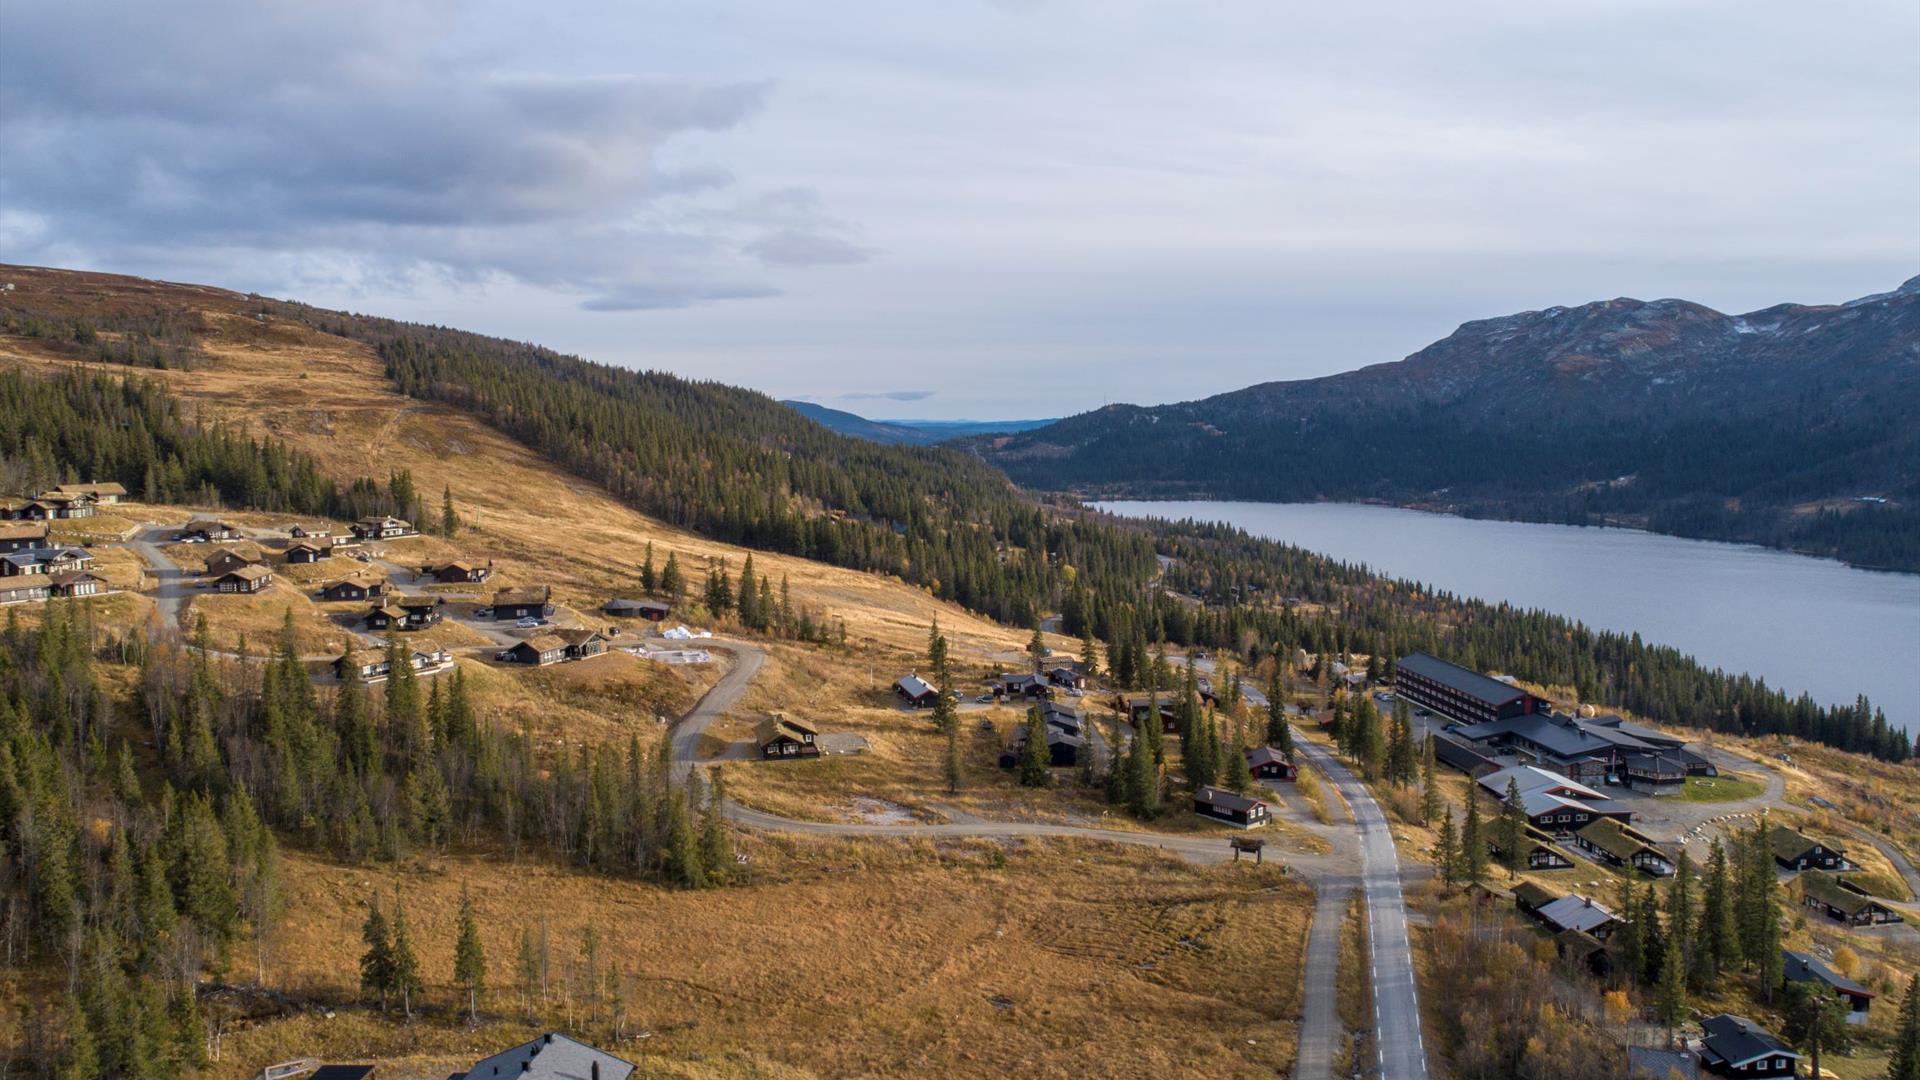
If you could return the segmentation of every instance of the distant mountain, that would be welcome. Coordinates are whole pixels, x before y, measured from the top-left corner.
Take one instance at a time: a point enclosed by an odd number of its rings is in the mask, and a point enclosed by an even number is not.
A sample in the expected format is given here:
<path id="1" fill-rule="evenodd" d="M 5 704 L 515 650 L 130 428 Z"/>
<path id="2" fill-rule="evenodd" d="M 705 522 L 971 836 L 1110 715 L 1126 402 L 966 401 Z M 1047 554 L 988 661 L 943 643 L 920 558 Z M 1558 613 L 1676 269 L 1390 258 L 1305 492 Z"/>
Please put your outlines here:
<path id="1" fill-rule="evenodd" d="M 1091 495 L 1279 500 L 1369 499 L 1484 516 L 1630 524 L 1683 535 L 1738 539 L 1838 555 L 1860 564 L 1920 569 L 1920 276 L 1892 291 L 1837 305 L 1781 305 L 1733 317 L 1687 301 L 1618 299 L 1476 321 L 1403 360 L 1318 379 L 1268 383 L 1198 401 L 1156 407 L 1112 406 L 1022 434 L 972 440 L 972 446 L 1024 485 Z"/>
<path id="2" fill-rule="evenodd" d="M 953 439 L 970 436 L 1023 432 L 1055 423 L 1052 419 L 995 421 L 872 420 L 847 412 L 804 401 L 786 400 L 782 403 L 836 432 L 884 444 L 929 445 Z"/>

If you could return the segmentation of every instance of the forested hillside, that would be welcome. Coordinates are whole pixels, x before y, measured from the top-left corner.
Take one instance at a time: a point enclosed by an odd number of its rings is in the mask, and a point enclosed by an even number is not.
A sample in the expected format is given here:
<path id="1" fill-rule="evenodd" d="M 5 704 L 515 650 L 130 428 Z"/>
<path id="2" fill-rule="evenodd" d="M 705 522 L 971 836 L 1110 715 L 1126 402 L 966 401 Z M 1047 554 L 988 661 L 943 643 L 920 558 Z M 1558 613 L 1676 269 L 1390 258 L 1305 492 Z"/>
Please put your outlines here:
<path id="1" fill-rule="evenodd" d="M 1199 401 L 1156 407 L 1113 406 L 1028 433 L 975 440 L 972 445 L 1023 485 L 1086 495 L 1302 501 L 1370 499 L 1486 516 L 1588 524 L 1615 522 L 1686 536 L 1742 540 L 1833 555 L 1867 566 L 1920 570 L 1920 278 L 1895 291 L 1839 305 L 1777 307 L 1733 317 L 1685 302 L 1617 300 L 1479 321 L 1401 361 L 1319 379 L 1265 384 Z"/>
<path id="2" fill-rule="evenodd" d="M 1789 733 L 1898 760 L 1912 749 L 1866 701 L 1829 707 L 1700 666 L 1687 657 L 1629 636 L 1593 632 L 1557 616 L 1431 594 L 1416 582 L 1392 581 L 1302 550 L 1207 525 L 1126 522 L 1024 494 L 979 460 L 948 449 L 882 446 L 834 434 L 762 395 L 739 389 L 605 366 L 532 346 L 464 333 L 199 290 L 191 303 L 293 319 L 370 344 L 402 393 L 464 408 L 650 514 L 721 539 L 899 577 L 1017 626 L 1060 610 L 1067 633 L 1098 636 L 1123 684 L 1139 684 L 1158 643 L 1195 644 L 1253 655 L 1298 648 L 1393 657 L 1415 648 L 1577 692 L 1585 700 L 1632 709 L 1661 722 L 1745 733 Z M 48 461 L 64 474 L 91 474 L 104 463 L 139 491 L 146 467 L 144 455 L 115 456 L 129 418 L 96 378 L 29 392 L 33 377 L 9 374 L 15 394 L 54 393 L 47 401 L 22 396 L 9 417 L 49 415 L 0 428 L 14 460 Z M 223 502 L 298 508 L 326 498 L 328 479 L 293 485 L 311 496 L 192 475 Z M 158 415 L 170 413 L 164 390 L 105 381 Z M 533 493 L 521 493 L 530 514 L 540 512 Z M 272 456 L 270 444 L 246 452 Z"/>

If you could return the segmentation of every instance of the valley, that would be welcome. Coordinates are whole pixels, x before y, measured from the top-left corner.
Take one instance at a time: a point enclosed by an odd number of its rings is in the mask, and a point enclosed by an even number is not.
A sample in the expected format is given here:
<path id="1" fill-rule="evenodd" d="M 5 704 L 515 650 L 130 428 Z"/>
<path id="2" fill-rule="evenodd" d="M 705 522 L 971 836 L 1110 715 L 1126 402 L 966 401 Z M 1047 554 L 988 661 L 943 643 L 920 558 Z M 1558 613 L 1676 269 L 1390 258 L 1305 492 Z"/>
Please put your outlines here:
<path id="1" fill-rule="evenodd" d="M 872 500 L 917 507 L 886 525 L 799 468 L 783 490 L 801 532 L 782 535 L 784 514 L 682 506 L 693 529 L 634 505 L 676 506 L 689 492 L 611 488 L 555 461 L 573 449 L 513 438 L 504 398 L 478 405 L 485 369 L 456 357 L 404 394 L 375 343 L 321 329 L 330 317 L 209 290 L 16 267 L 36 310 L 92 319 L 155 305 L 200 319 L 183 365 L 129 370 L 40 334 L 0 334 L 0 375 L 107 397 L 129 371 L 163 385 L 200 432 L 248 432 L 285 477 L 311 467 L 364 507 L 355 519 L 266 504 L 300 489 L 232 486 L 234 505 L 142 497 L 172 479 L 137 472 L 95 513 L 45 521 L 46 544 L 81 550 L 102 594 L 6 606 L 16 697 L 7 732 L 23 804 L 77 825 L 67 848 L 15 829 L 36 856 L 69 848 L 92 881 L 93 943 L 42 942 L 0 982 L 16 1047 L 59 1044 L 61 1019 L 119 1007 L 88 988 L 62 1013 L 69 964 L 105 964 L 169 996 L 177 1022 L 165 1074 L 249 1077 L 276 1061 L 379 1059 L 382 1080 L 436 1080 L 493 1048 L 559 1027 L 669 1076 L 1020 1075 L 1434 1076 L 1540 1024 L 1539 1013 L 1491 1014 L 1463 1033 L 1463 971 L 1436 965 L 1472 921 L 1518 983 L 1555 988 L 1550 1030 L 1578 1080 L 1606 1075 L 1652 1028 L 1601 1012 L 1603 994 L 1653 999 L 1655 989 L 1566 970 L 1512 905 L 1530 886 L 1613 897 L 1643 879 L 1584 857 L 1558 870 L 1454 865 L 1433 819 L 1502 811 L 1461 772 L 1417 768 L 1416 725 L 1390 718 L 1395 664 L 1424 645 L 1490 658 L 1517 618 L 1227 531 L 1128 524 L 1074 506 L 873 481 Z M 1713 841 L 1737 842 L 1761 810 L 1847 842 L 1877 903 L 1916 915 L 1909 851 L 1920 850 L 1920 788 L 1883 718 L 1842 710 L 1795 716 L 1790 730 L 1717 730 L 1650 707 L 1632 717 L 1708 747 L 1726 779 L 1673 800 L 1619 795 L 1654 844 L 1704 860 Z M 237 861 L 260 834 L 228 821 L 237 909 L 224 946 L 185 878 L 165 964 L 118 938 L 116 842 L 190 859 L 174 805 L 241 805 L 262 806 L 287 908 L 257 907 L 266 864 Z M 1839 929 L 1790 910 L 1801 885 L 1768 882 L 1788 943 L 1821 951 L 1893 995 L 1920 963 L 1920 941 L 1905 924 Z M 1536 656 L 1518 684 L 1563 716 L 1619 701 L 1612 640 L 1567 625 L 1560 658 Z M 405 914 L 421 976 L 410 1003 L 382 1008 L 362 966 L 374 908 Z M 1691 991 L 1698 1006 L 1778 1014 L 1753 973 L 1733 969 Z M 71 462 L 49 484 L 32 476 L 45 447 L 21 439 L 0 463 L 25 496 L 77 482 Z M 343 763 L 275 761 L 291 709 Z M 51 916 L 37 887 L 22 887 L 8 933 L 37 942 Z M 462 986 L 453 943 L 470 924 L 485 955 L 485 989 Z M 1861 1061 L 1885 1060 L 1896 1022 L 1884 1004 L 1860 1034 Z M 953 696 L 951 717 L 901 700 L 908 676 L 927 677 Z M 864 460 L 875 478 L 939 466 L 948 450 Z M 1028 762 L 1013 744 L 1036 726 L 1073 760 Z M 1263 745 L 1299 776 L 1238 775 Z M 825 752 L 767 760 L 787 729 Z M 369 617 L 429 612 L 424 629 L 385 632 Z M 101 688 L 78 707 L 48 689 L 71 677 Z M 225 592 L 227 555 L 269 576 Z M 660 621 L 603 611 L 612 599 L 665 607 Z M 995 576 L 973 574 L 974 543 L 994 553 Z M 803 431 L 797 457 L 838 451 Z M 1642 683 L 1647 704 L 1678 686 Z M 1673 679 L 1705 679 L 1671 656 Z M 822 547 L 833 527 L 860 541 Z"/>

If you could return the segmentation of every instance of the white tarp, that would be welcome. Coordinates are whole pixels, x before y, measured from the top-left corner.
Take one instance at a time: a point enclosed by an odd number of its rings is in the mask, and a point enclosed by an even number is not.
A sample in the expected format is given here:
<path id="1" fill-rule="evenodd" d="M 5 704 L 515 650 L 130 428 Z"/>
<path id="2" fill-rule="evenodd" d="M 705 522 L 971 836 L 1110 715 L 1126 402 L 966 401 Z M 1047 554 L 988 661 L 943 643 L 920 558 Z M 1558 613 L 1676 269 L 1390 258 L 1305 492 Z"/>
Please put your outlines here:
<path id="1" fill-rule="evenodd" d="M 661 637 L 673 640 L 690 640 L 698 638 L 712 638 L 712 632 L 705 630 L 691 630 L 683 624 L 663 631 Z"/>

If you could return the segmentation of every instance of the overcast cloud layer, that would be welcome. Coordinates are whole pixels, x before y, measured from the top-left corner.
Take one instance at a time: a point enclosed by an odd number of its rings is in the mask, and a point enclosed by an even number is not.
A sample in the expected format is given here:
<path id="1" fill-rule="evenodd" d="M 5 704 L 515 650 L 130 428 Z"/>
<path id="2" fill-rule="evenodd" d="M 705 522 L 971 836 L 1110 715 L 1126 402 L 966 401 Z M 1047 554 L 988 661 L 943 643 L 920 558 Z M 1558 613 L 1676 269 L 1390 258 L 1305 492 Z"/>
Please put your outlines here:
<path id="1" fill-rule="evenodd" d="M 1685 296 L 1729 311 L 1879 292 L 1920 270 L 1920 10 L 1909 0 L 1831 8 L 1770 0 L 1346 5 L 1057 3 L 901 4 L 301 5 L 183 1 L 164 5 L 14 4 L 0 17 L 0 258 L 193 280 L 532 339 L 601 359 L 925 416 L 1056 416 L 1115 400 L 1166 401 L 1401 357 L 1470 318 L 1618 295 Z"/>

